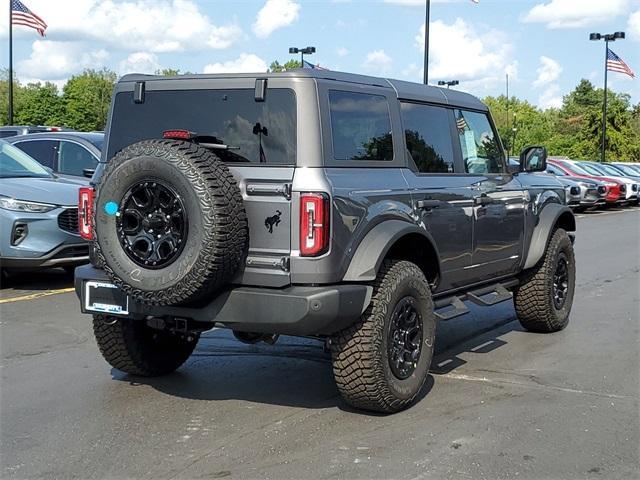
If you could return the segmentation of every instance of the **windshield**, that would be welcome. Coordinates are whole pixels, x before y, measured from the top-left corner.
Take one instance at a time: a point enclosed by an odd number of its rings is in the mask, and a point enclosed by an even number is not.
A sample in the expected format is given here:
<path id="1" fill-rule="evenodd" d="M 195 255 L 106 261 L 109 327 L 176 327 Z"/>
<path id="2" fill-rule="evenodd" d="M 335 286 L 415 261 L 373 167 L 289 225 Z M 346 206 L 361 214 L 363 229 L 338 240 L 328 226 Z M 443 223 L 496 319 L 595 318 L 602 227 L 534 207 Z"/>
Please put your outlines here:
<path id="1" fill-rule="evenodd" d="M 579 166 L 575 163 L 574 162 L 574 166 L 579 172 L 581 168 L 581 170 L 589 175 L 602 176 L 606 173 L 604 172 L 599 170 L 590 164 L 580 163 Z"/>
<path id="2" fill-rule="evenodd" d="M 270 88 L 263 102 L 255 101 L 255 89 L 185 90 L 152 90 L 146 92 L 144 102 L 136 104 L 132 100 L 132 92 L 123 92 L 116 95 L 110 129 L 106 158 L 110 159 L 121 149 L 136 142 L 147 139 L 161 139 L 165 130 L 187 130 L 199 136 L 208 137 L 204 142 L 229 146 L 213 150 L 223 161 L 248 164 L 291 165 L 295 163 L 296 138 L 296 109 L 294 92 L 289 89 Z"/>
<path id="3" fill-rule="evenodd" d="M 53 176 L 35 160 L 17 148 L 3 141 L 0 144 L 0 178 L 19 178 L 23 177 L 30 178 L 50 178 Z"/>
<path id="4" fill-rule="evenodd" d="M 618 176 L 623 175 L 625 174 L 616 168 L 609 165 L 597 165 L 599 166 L 595 167 L 609 175 Z"/>

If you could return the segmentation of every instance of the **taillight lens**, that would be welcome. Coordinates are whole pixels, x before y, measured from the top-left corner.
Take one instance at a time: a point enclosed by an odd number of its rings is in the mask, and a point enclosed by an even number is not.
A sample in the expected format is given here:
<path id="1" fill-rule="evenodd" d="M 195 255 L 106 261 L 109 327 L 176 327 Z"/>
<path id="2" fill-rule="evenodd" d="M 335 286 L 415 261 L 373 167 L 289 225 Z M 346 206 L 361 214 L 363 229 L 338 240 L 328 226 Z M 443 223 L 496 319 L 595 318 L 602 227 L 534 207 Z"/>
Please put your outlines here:
<path id="1" fill-rule="evenodd" d="M 91 187 L 81 187 L 79 191 L 78 218 L 78 224 L 80 236 L 84 239 L 89 240 L 93 240 L 93 232 L 91 224 L 91 220 L 93 215 L 94 193 L 94 189 Z"/>
<path id="2" fill-rule="evenodd" d="M 190 140 L 194 136 L 193 133 L 187 130 L 177 129 L 172 130 L 167 130 L 163 132 L 163 139 L 184 140 Z"/>
<path id="3" fill-rule="evenodd" d="M 330 230 L 330 218 L 329 197 L 323 193 L 302 193 L 300 199 L 300 252 L 302 256 L 317 256 L 327 251 L 329 246 Z"/>

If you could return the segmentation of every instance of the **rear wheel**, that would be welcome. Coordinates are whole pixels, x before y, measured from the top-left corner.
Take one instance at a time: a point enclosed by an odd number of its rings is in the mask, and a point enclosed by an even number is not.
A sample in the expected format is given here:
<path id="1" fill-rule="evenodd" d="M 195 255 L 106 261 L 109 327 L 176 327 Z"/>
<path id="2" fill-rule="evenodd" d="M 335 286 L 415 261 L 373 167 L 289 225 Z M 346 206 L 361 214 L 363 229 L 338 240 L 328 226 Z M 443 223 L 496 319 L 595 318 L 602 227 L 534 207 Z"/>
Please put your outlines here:
<path id="1" fill-rule="evenodd" d="M 529 271 L 525 273 L 514 295 L 514 302 L 517 316 L 523 327 L 530 331 L 547 333 L 554 332 L 564 329 L 568 323 L 574 294 L 575 282 L 575 260 L 573 246 L 566 231 L 559 228 L 552 235 L 543 257 L 538 264 Z"/>
<path id="2" fill-rule="evenodd" d="M 183 364 L 189 357 L 197 344 L 199 336 L 194 336 L 190 340 L 169 332 L 150 328 L 144 322 L 126 318 L 119 318 L 101 315 L 93 315 L 93 322 L 94 335 L 99 348 L 106 361 L 113 367 L 126 373 L 142 376 L 158 376 L 173 372 Z"/>
<path id="3" fill-rule="evenodd" d="M 422 271 L 412 262 L 393 260 L 383 264 L 376 280 L 371 304 L 357 323 L 333 336 L 331 342 L 334 378 L 341 394 L 346 402 L 357 408 L 388 413 L 396 412 L 410 405 L 415 399 L 424 385 L 432 359 L 436 325 L 430 288 Z"/>

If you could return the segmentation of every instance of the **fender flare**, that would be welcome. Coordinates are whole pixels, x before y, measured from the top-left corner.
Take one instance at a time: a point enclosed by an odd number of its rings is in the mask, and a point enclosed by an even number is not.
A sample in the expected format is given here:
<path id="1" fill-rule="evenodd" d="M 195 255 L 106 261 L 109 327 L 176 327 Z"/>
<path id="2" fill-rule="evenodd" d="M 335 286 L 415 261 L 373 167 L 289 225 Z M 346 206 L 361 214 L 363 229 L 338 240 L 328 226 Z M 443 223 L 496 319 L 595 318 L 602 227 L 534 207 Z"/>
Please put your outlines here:
<path id="1" fill-rule="evenodd" d="M 419 234 L 425 239 L 438 254 L 433 240 L 425 230 L 413 224 L 403 221 L 394 219 L 385 221 L 377 225 L 367 233 L 357 247 L 356 251 L 351 260 L 348 268 L 343 278 L 343 281 L 356 282 L 371 281 L 375 280 L 378 271 L 386 255 L 395 242 L 407 234 Z"/>
<path id="2" fill-rule="evenodd" d="M 526 269 L 533 267 L 543 256 L 551 234 L 560 217 L 567 214 L 571 217 L 571 227 L 568 231 L 575 231 L 575 219 L 570 208 L 565 205 L 554 203 L 547 203 L 543 207 L 538 216 L 538 221 L 532 233 L 526 260 L 523 268 Z"/>

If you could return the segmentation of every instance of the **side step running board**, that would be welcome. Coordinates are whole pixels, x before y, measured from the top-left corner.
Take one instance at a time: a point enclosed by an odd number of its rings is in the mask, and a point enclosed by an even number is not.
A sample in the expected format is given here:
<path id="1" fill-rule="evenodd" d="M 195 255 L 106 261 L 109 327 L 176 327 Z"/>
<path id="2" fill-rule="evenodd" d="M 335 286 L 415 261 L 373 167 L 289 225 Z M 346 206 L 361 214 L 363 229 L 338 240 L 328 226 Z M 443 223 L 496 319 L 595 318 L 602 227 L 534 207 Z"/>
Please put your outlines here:
<path id="1" fill-rule="evenodd" d="M 498 283 L 467 292 L 437 300 L 435 302 L 435 315 L 438 320 L 449 320 L 465 314 L 469 312 L 468 307 L 463 303 L 467 300 L 481 306 L 492 306 L 505 301 L 512 299 L 513 295 L 502 283 Z M 514 286 L 511 281 L 508 286 Z"/>
<path id="2" fill-rule="evenodd" d="M 492 306 L 498 303 L 512 299 L 512 293 L 506 289 L 503 285 L 499 284 L 483 289 L 469 292 L 465 295 L 469 301 L 481 306 Z"/>

